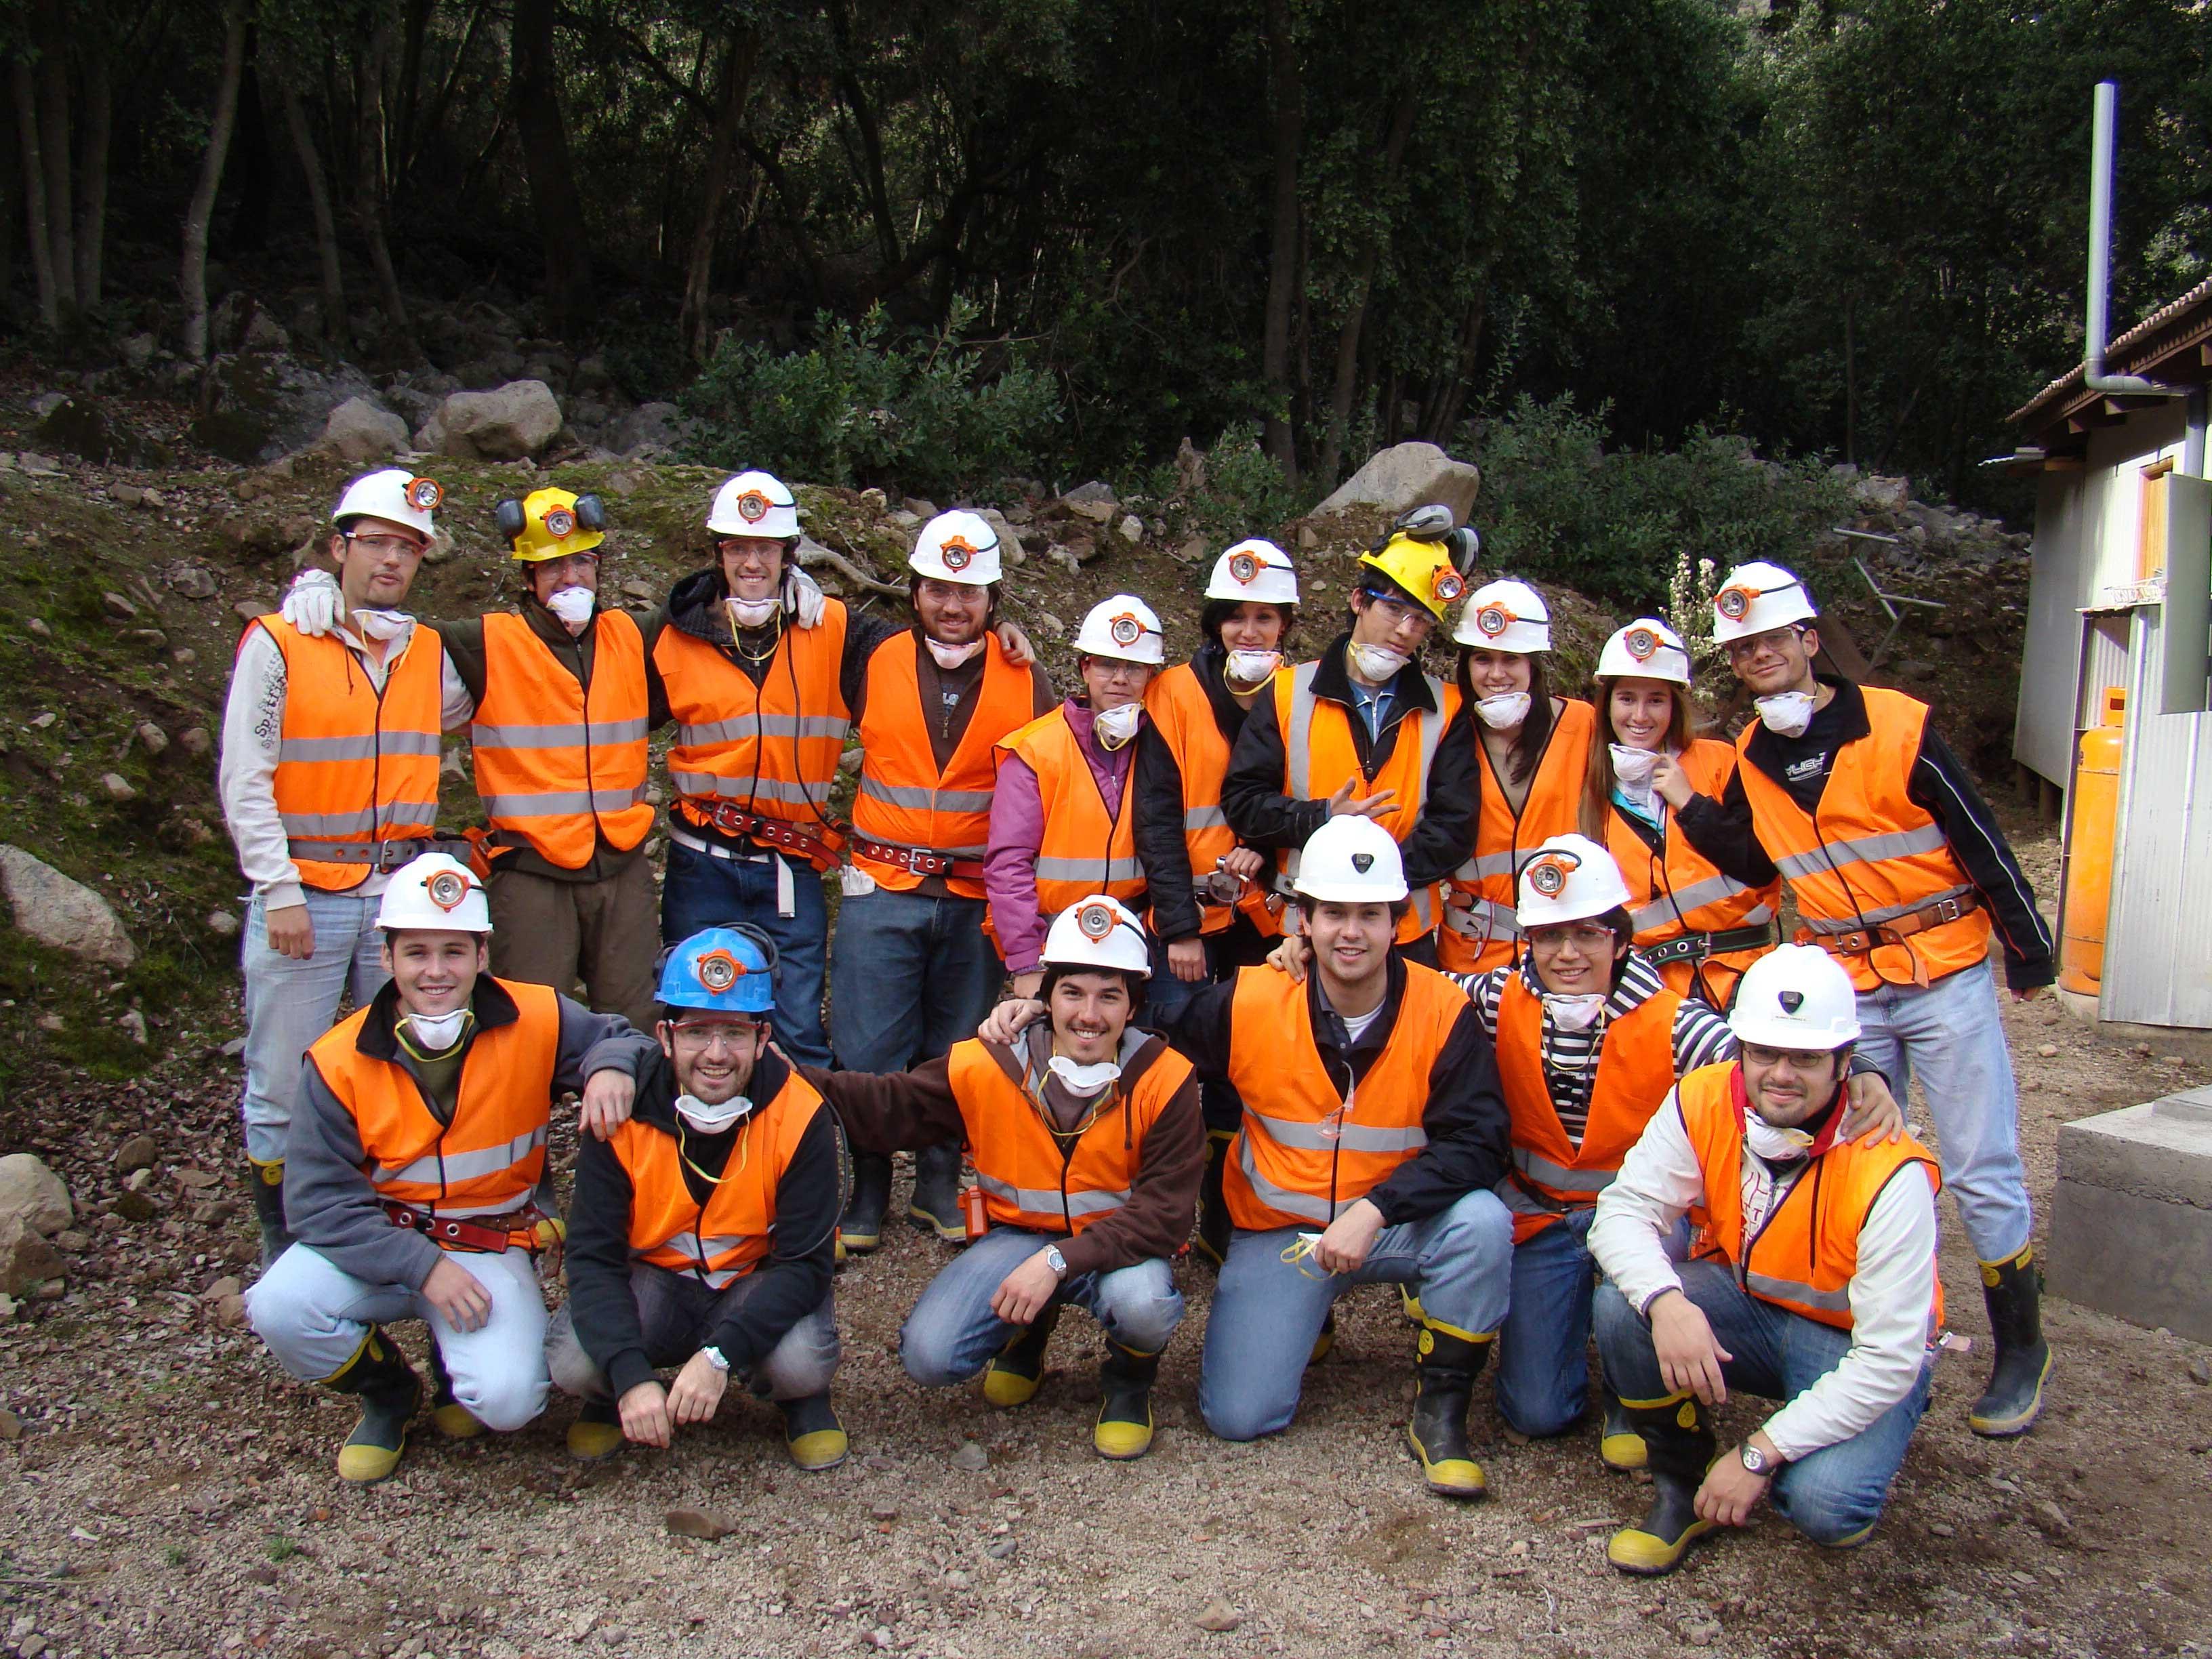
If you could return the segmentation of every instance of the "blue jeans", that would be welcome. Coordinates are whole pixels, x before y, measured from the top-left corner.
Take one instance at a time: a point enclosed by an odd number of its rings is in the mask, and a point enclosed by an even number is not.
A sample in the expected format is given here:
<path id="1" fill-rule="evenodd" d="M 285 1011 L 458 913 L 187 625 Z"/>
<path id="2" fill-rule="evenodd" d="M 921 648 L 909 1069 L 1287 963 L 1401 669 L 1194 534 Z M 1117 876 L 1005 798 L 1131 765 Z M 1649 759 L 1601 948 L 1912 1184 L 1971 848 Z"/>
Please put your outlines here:
<path id="1" fill-rule="evenodd" d="M 832 960 L 831 1028 L 837 1062 L 844 1069 L 871 1073 L 897 1072 L 946 1053 L 955 1042 L 971 1037 L 993 1006 L 1006 974 L 995 949 L 981 930 L 988 902 L 980 900 L 878 889 L 842 898 Z"/>
<path id="2" fill-rule="evenodd" d="M 390 978 L 382 963 L 383 938 L 374 924 L 382 897 L 309 888 L 304 890 L 315 945 L 311 957 L 302 962 L 283 956 L 268 946 L 264 902 L 257 896 L 246 905 L 241 945 L 244 1011 L 246 1026 L 243 1060 L 245 1078 L 241 1108 L 248 1157 L 264 1164 L 283 1159 L 306 1049 L 335 1024 L 343 997 L 349 988 L 356 1006 L 365 1005 Z"/>
<path id="3" fill-rule="evenodd" d="M 646 1358 L 657 1368 L 681 1366 L 693 1356 L 722 1322 L 738 1317 L 757 1291 L 761 1278 L 749 1273 L 719 1291 L 694 1277 L 647 1263 L 633 1262 L 630 1280 Z M 739 1380 L 779 1402 L 805 1399 L 829 1390 L 841 1353 L 832 1295 L 826 1293 L 822 1303 L 787 1330 L 775 1345 L 744 1370 Z M 574 1334 L 570 1304 L 564 1304 L 551 1320 L 545 1340 L 546 1367 L 552 1383 L 571 1395 L 604 1402 L 614 1398 L 611 1385 Z"/>
<path id="4" fill-rule="evenodd" d="M 2033 1218 L 2017 1143 L 2017 1098 L 2014 1076 L 1999 1014 L 1993 970 L 1987 961 L 1926 987 L 1887 987 L 1857 996 L 1862 1032 L 1856 1050 L 1883 1069 L 1901 1103 L 1916 1073 L 1929 1103 L 1943 1183 L 1957 1204 L 1964 1230 L 1979 1260 L 1999 1262 L 2017 1255 L 2029 1242 Z"/>
<path id="5" fill-rule="evenodd" d="M 999 1225 L 973 1243 L 931 1280 L 901 1329 L 901 1358 L 910 1377 L 925 1386 L 951 1386 L 973 1378 L 1024 1328 L 1002 1321 L 991 1309 L 992 1299 L 1005 1276 L 1060 1236 Z M 1093 1315 L 1110 1340 L 1137 1354 L 1160 1352 L 1182 1319 L 1184 1304 L 1167 1261 L 1149 1257 L 1124 1268 L 1073 1275 L 1064 1282 L 1055 1304 L 1073 1303 Z"/>
<path id="6" fill-rule="evenodd" d="M 1850 1542 L 1877 1522 L 1928 1400 L 1932 1369 L 1924 1364 L 1909 1394 L 1857 1434 L 1788 1465 L 1774 1482 L 1769 1495 L 1776 1509 L 1813 1541 L 1830 1545 Z M 1722 1365 L 1728 1389 L 1784 1401 L 1796 1398 L 1834 1369 L 1851 1346 L 1851 1334 L 1752 1297 L 1738 1287 L 1725 1264 L 1703 1261 L 1681 1267 L 1683 1292 L 1703 1311 L 1720 1346 L 1735 1356 Z M 1622 1397 L 1656 1401 L 1671 1395 L 1661 1372 L 1650 1327 L 1613 1285 L 1606 1282 L 1595 1292 L 1595 1314 L 1600 1353 L 1608 1377 Z"/>
<path id="7" fill-rule="evenodd" d="M 1281 1431 L 1294 1419 L 1310 1350 L 1336 1297 L 1357 1284 L 1389 1283 L 1414 1288 L 1428 1317 L 1477 1336 L 1496 1331 L 1507 1314 L 1512 1245 L 1510 1217 L 1493 1193 L 1472 1191 L 1433 1217 L 1382 1228 L 1359 1271 L 1324 1276 L 1311 1261 L 1284 1261 L 1300 1230 L 1236 1231 L 1218 1281 L 1205 1339 L 1200 1387 L 1200 1409 L 1211 1431 L 1220 1438 L 1241 1442 Z"/>
<path id="8" fill-rule="evenodd" d="M 774 942 L 779 956 L 773 1025 L 775 1040 L 792 1062 L 827 1068 L 832 1061 L 821 1015 L 829 920 L 819 874 L 802 859 L 788 860 L 795 914 L 787 917 L 778 915 L 778 858 L 742 862 L 718 858 L 671 842 L 662 896 L 662 939 L 671 945 L 708 927 L 744 923 L 760 928 Z"/>
<path id="9" fill-rule="evenodd" d="M 1560 1220 L 1513 1247 L 1510 1308 L 1500 1332 L 1496 1358 L 1496 1404 L 1510 1427 L 1534 1438 L 1559 1435 L 1571 1427 L 1585 1412 L 1589 1389 L 1588 1348 L 1591 1330 L 1593 1295 L 1599 1274 L 1586 1243 L 1596 1208 L 1589 1206 L 1570 1210 Z M 1686 1252 L 1687 1224 L 1680 1223 L 1667 1244 L 1669 1256 L 1679 1261 Z"/>

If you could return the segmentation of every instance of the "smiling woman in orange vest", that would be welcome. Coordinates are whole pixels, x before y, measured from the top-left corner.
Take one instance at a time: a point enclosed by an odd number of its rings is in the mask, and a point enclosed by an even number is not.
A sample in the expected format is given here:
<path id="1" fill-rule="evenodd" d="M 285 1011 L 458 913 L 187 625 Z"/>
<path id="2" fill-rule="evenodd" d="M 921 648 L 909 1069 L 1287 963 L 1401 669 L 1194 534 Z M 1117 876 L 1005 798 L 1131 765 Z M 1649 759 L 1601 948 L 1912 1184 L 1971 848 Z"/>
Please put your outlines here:
<path id="1" fill-rule="evenodd" d="M 1934 1155 L 1912 1139 L 1848 1140 L 1841 1132 L 1846 1059 L 1861 1030 L 1852 985 L 1841 966 L 1814 946 L 1783 945 L 1745 973 L 1729 1019 L 1741 1056 L 1690 1073 L 1653 1117 L 1599 1200 L 1589 1243 L 1607 1278 L 1597 1291 L 1595 1321 L 1603 1364 L 1647 1445 L 1653 1497 L 1644 1521 L 1613 1535 L 1607 1554 L 1618 1569 L 1639 1575 L 1671 1572 L 1695 1539 L 1721 1526 L 1743 1526 L 1764 1498 L 1816 1543 L 1847 1548 L 1872 1531 L 1925 1407 L 1944 1302 L 1937 1273 Z M 1735 1390 L 1784 1402 L 1739 1445 L 1717 1455 L 1708 1413 Z M 1678 1263 L 1668 1242 L 1686 1218 L 1693 1227 L 1690 1261 Z"/>
<path id="2" fill-rule="evenodd" d="M 1733 744 L 1691 735 L 1696 722 L 1689 651 L 1672 629 L 1658 619 L 1645 617 L 1613 633 L 1602 648 L 1596 677 L 1596 730 L 1590 750 L 1582 807 L 1582 831 L 1608 847 L 1627 884 L 1637 947 L 1671 990 L 1724 1010 L 1741 972 L 1778 939 L 1779 882 L 1751 887 L 1719 871 L 1674 829 L 1671 810 L 1652 786 L 1653 769 L 1663 755 L 1685 771 L 1699 793 L 1723 793 L 1737 764 Z"/>
<path id="3" fill-rule="evenodd" d="M 1187 1238 L 1203 1159 L 1203 1129 L 1189 1061 L 1133 1023 L 1150 969 L 1150 948 L 1135 915 L 1107 894 L 1084 895 L 1054 921 L 1042 953 L 1046 1018 L 1005 1042 L 978 1036 L 904 1074 L 809 1073 L 842 1115 L 855 1146 L 877 1153 L 964 1138 L 976 1163 L 969 1249 L 933 1279 L 902 1328 L 900 1352 L 909 1376 L 927 1386 L 953 1386 L 984 1371 L 986 1400 L 1000 1407 L 1027 1403 L 1042 1381 L 1047 1346 L 1064 1305 L 1073 1302 L 1097 1318 L 1107 1339 L 1093 1449 L 1109 1460 L 1135 1459 L 1150 1449 L 1154 1431 L 1149 1398 L 1161 1352 L 1182 1318 L 1183 1304 L 1169 1261 Z"/>
<path id="4" fill-rule="evenodd" d="M 302 1105 L 288 1141 L 284 1200 L 297 1241 L 258 1280 L 246 1300 L 252 1327 L 291 1376 L 362 1396 L 362 1417 L 337 1461 L 341 1479 L 357 1484 L 383 1480 L 396 1468 L 423 1389 L 385 1325 L 422 1318 L 434 1341 L 433 1424 L 449 1438 L 517 1430 L 538 1415 L 546 1395 L 545 1316 L 534 1258 L 559 1236 L 559 1224 L 541 1209 L 550 1103 L 563 1092 L 581 1091 L 583 1127 L 604 1137 L 626 1118 L 649 1042 L 617 1015 L 594 1014 L 547 988 L 495 979 L 486 971 L 490 919 L 482 884 L 465 866 L 444 854 L 424 854 L 394 872 L 376 917 L 392 980 L 362 1008 L 312 1046 L 303 1068 Z"/>
<path id="5" fill-rule="evenodd" d="M 1595 717 L 1587 702 L 1551 695 L 1548 666 L 1551 636 L 1547 608 L 1534 588 L 1516 580 L 1492 581 L 1469 597 L 1453 637 L 1460 647 L 1456 684 L 1473 716 L 1469 728 L 1480 774 L 1480 809 L 1469 855 L 1455 871 L 1445 896 L 1445 919 L 1438 940 L 1438 963 L 1450 972 L 1486 971 L 1516 957 L 1520 935 L 1513 908 L 1519 870 L 1545 840 L 1576 829 Z"/>
<path id="6" fill-rule="evenodd" d="M 940 514 L 921 527 L 908 562 L 913 628 L 888 636 L 870 656 L 856 719 L 862 755 L 831 965 L 831 1039 L 840 1066 L 856 1072 L 897 1072 L 945 1053 L 987 1015 L 1003 979 L 1001 962 L 983 929 L 988 912 L 982 877 L 1000 743 L 1054 707 L 1050 685 L 1039 665 L 1017 664 L 993 633 L 1003 567 L 997 532 L 977 513 Z M 908 1215 L 945 1242 L 966 1241 L 957 1200 L 960 1151 L 957 1140 L 919 1150 Z M 891 1181 L 889 1160 L 856 1153 L 852 1196 L 840 1230 L 847 1250 L 863 1253 L 878 1246 Z"/>

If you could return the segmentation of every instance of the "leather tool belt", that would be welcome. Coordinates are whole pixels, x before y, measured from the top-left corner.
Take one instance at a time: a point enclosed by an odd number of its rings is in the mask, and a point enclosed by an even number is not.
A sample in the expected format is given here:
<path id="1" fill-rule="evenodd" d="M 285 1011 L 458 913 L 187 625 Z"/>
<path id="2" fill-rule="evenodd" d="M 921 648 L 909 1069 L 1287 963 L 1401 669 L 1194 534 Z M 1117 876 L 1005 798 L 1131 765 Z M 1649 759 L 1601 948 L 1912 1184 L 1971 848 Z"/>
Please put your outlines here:
<path id="1" fill-rule="evenodd" d="M 1861 955 L 1883 945 L 1900 945 L 1911 935 L 1962 919 L 1981 908 L 1978 894 L 1969 892 L 1948 898 L 1875 926 L 1840 933 L 1822 933 L 1800 927 L 1795 936 L 1795 942 L 1816 944 L 1836 955 Z"/>
<path id="2" fill-rule="evenodd" d="M 442 1248 L 495 1255 L 517 1247 L 535 1254 L 562 1242 L 565 1236 L 565 1224 L 532 1204 L 501 1214 L 466 1218 L 438 1216 L 394 1200 L 380 1200 L 389 1223 L 424 1235 Z"/>
<path id="3" fill-rule="evenodd" d="M 841 842 L 835 830 L 763 816 L 742 811 L 729 803 L 686 796 L 677 803 L 682 816 L 693 824 L 712 828 L 726 836 L 750 840 L 761 846 L 797 854 L 823 872 L 835 867 L 839 861 L 837 848 Z"/>
<path id="4" fill-rule="evenodd" d="M 927 849 L 877 841 L 855 832 L 847 836 L 847 847 L 854 854 L 925 877 L 945 877 L 979 881 L 983 878 L 983 863 L 979 860 L 967 860 Z"/>
<path id="5" fill-rule="evenodd" d="M 1772 923 L 1711 933 L 1688 933 L 1654 945 L 1638 948 L 1648 965 L 1657 967 L 1677 962 L 1702 962 L 1711 957 L 1743 950 L 1763 950 L 1778 942 L 1778 930 Z"/>
<path id="6" fill-rule="evenodd" d="M 289 839 L 287 852 L 293 860 L 345 865 L 365 865 L 381 873 L 395 870 L 422 854 L 445 853 L 466 863 L 474 851 L 467 839 L 430 836 L 370 842 L 325 840 L 310 837 Z"/>

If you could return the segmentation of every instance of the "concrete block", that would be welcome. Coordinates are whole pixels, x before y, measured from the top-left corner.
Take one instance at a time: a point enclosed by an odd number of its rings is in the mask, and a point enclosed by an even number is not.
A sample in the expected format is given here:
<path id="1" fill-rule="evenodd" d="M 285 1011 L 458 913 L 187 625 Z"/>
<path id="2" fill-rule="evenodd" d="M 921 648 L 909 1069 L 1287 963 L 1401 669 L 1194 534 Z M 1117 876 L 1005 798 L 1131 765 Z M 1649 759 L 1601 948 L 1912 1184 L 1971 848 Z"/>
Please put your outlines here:
<path id="1" fill-rule="evenodd" d="M 2145 1326 L 2162 1326 L 2194 1340 L 2212 1342 L 2212 1089 L 2202 1089 L 2067 1124 L 2060 1130 L 2050 1249 L 2050 1285 L 2055 1294 Z"/>

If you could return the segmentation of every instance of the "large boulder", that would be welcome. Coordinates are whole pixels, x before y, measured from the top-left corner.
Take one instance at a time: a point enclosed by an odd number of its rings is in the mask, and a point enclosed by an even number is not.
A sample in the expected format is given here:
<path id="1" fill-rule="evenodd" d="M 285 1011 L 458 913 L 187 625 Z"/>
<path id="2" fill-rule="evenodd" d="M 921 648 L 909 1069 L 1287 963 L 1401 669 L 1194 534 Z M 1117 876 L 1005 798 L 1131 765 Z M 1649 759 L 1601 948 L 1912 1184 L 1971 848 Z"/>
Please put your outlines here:
<path id="1" fill-rule="evenodd" d="M 48 1237 L 72 1224 L 74 1211 L 65 1183 L 41 1159 L 29 1153 L 15 1153 L 0 1158 L 0 1220 L 19 1216 L 39 1234 Z"/>
<path id="2" fill-rule="evenodd" d="M 1393 516 L 1419 505 L 1437 503 L 1450 507 L 1457 522 L 1466 523 L 1479 491 L 1480 475 L 1474 465 L 1453 459 L 1435 444 L 1410 441 L 1376 453 L 1348 480 L 1313 510 L 1315 517 L 1358 507 L 1379 507 Z"/>
<path id="3" fill-rule="evenodd" d="M 363 374 L 351 364 L 338 363 L 327 374 L 282 353 L 260 352 L 217 358 L 208 371 L 210 395 L 206 411 L 188 429 L 193 441 L 239 465 L 252 466 L 270 462 L 311 445 L 322 434 L 331 412 L 351 398 L 374 396 L 374 389 Z"/>
<path id="4" fill-rule="evenodd" d="M 322 445 L 350 464 L 359 465 L 380 459 L 407 447 L 410 437 L 405 420 L 369 398 L 355 396 L 331 411 L 322 438 Z"/>
<path id="5" fill-rule="evenodd" d="M 42 442 L 99 465 L 167 465 L 172 459 L 165 447 L 138 434 L 114 416 L 102 403 L 87 394 L 62 397 L 46 410 L 33 434 Z"/>
<path id="6" fill-rule="evenodd" d="M 0 883 L 12 908 L 16 928 L 40 943 L 118 969 L 128 969 L 136 959 L 137 950 L 113 910 L 98 893 L 60 872 L 30 854 L 11 845 L 0 845 Z"/>
<path id="7" fill-rule="evenodd" d="M 488 392 L 459 392 L 447 397 L 430 424 L 441 452 L 465 458 L 498 462 L 511 461 L 534 455 L 550 445 L 561 430 L 563 417 L 558 402 L 544 380 L 514 380 Z"/>

